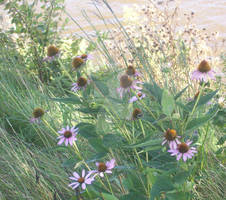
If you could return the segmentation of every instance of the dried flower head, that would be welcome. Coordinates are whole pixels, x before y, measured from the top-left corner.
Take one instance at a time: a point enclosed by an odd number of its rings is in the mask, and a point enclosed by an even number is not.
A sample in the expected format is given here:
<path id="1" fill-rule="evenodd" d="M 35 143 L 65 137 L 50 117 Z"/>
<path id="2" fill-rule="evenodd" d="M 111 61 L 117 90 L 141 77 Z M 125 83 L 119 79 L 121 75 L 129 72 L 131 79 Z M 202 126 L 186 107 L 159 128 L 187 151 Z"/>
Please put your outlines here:
<path id="1" fill-rule="evenodd" d="M 162 143 L 163 146 L 165 143 L 169 143 L 168 144 L 171 149 L 175 149 L 180 142 L 179 141 L 177 138 L 180 138 L 180 136 L 178 136 L 176 130 L 172 129 L 168 129 L 165 133 L 165 138 Z"/>
<path id="2" fill-rule="evenodd" d="M 47 53 L 48 57 L 52 57 L 57 55 L 59 53 L 59 49 L 56 47 L 52 45 L 47 48 Z"/>
<path id="3" fill-rule="evenodd" d="M 85 62 L 82 58 L 78 57 L 74 57 L 76 58 L 73 58 L 72 62 L 72 66 L 74 70 L 76 70 L 80 68 L 82 64 L 86 63 Z"/>
<path id="4" fill-rule="evenodd" d="M 33 116 L 30 121 L 32 123 L 36 123 L 34 122 L 39 123 L 40 123 L 41 116 L 42 118 L 45 113 L 45 111 L 41 108 L 35 108 L 33 111 L 32 116 L 33 114 Z"/>
<path id="5" fill-rule="evenodd" d="M 141 117 L 142 117 L 142 112 L 139 108 L 135 108 L 132 113 L 132 120 L 135 120 Z"/>
<path id="6" fill-rule="evenodd" d="M 181 157 L 182 157 L 184 161 L 184 163 L 187 159 L 191 159 L 194 155 L 194 153 L 197 153 L 196 148 L 192 147 L 190 147 L 190 146 L 192 142 L 192 141 L 187 140 L 189 141 L 179 143 L 178 145 L 177 143 L 177 148 L 173 148 L 172 150 L 172 148 L 169 150 L 167 151 L 171 153 L 171 156 L 176 156 L 178 161 L 179 159 L 180 161 Z"/>
<path id="7" fill-rule="evenodd" d="M 216 72 L 213 70 L 211 68 L 209 64 L 206 60 L 203 60 L 198 66 L 197 70 L 193 71 L 191 75 L 191 79 L 194 80 L 194 79 L 200 81 L 207 82 L 209 78 L 213 80 L 215 80 L 215 76 Z"/>

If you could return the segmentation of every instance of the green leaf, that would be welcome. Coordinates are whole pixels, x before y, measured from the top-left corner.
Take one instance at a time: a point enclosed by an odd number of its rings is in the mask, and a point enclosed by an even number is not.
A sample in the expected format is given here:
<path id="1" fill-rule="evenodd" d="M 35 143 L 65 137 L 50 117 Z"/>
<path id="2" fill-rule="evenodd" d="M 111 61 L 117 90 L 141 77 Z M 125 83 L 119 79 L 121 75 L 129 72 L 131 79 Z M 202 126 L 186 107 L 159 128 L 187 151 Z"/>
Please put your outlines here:
<path id="1" fill-rule="evenodd" d="M 73 157 L 72 157 L 68 159 L 67 159 L 64 161 L 63 161 L 62 165 L 63 167 L 72 168 L 75 166 L 78 161 L 79 160 Z"/>
<path id="2" fill-rule="evenodd" d="M 123 143 L 124 138 L 122 136 L 114 134 L 108 134 L 104 136 L 103 139 L 103 143 L 106 148 L 116 148 L 120 147 Z"/>
<path id="3" fill-rule="evenodd" d="M 72 97 L 62 98 L 51 98 L 51 100 L 56 101 L 61 103 L 65 103 L 68 104 L 66 103 L 76 104 L 80 104 L 81 103 L 81 99 L 80 101 L 79 97 L 75 96 L 70 96 Z"/>
<path id="4" fill-rule="evenodd" d="M 154 146 L 159 146 L 161 144 L 162 140 L 163 139 L 148 139 L 150 140 L 140 143 L 139 143 L 132 145 L 128 146 L 128 148 L 137 148 L 141 147 Z"/>
<path id="5" fill-rule="evenodd" d="M 197 105 L 197 107 L 199 107 L 206 104 L 207 103 L 215 96 L 218 91 L 219 90 L 215 90 L 215 91 L 209 93 L 203 96 L 201 96 Z M 187 105 L 190 109 L 191 111 L 194 106 L 196 101 L 196 100 L 195 98 L 194 100 L 186 104 L 186 107 Z"/>
<path id="6" fill-rule="evenodd" d="M 144 196 L 146 195 L 143 195 L 139 192 L 130 192 L 129 194 L 121 196 L 120 199 L 121 200 L 145 200 L 148 199 Z"/>
<path id="7" fill-rule="evenodd" d="M 175 182 L 177 184 L 183 184 L 186 180 L 189 175 L 189 172 L 185 171 L 179 171 L 181 172 L 177 172 L 177 173 L 173 178 L 173 182 Z"/>
<path id="8" fill-rule="evenodd" d="M 87 123 L 82 123 L 84 122 L 80 123 L 75 127 L 78 127 L 79 129 L 79 135 L 80 135 L 85 138 L 87 139 L 92 138 L 97 138 L 98 136 L 96 132 L 96 128 L 93 124 Z"/>
<path id="9" fill-rule="evenodd" d="M 156 97 L 159 103 L 161 102 L 162 95 L 163 89 L 162 89 L 155 83 L 152 84 L 146 83 L 145 82 L 144 86 L 151 94 L 152 96 Z"/>
<path id="10" fill-rule="evenodd" d="M 174 98 L 176 100 L 185 92 L 188 87 L 187 85 L 184 89 L 183 89 L 177 94 L 176 95 Z"/>
<path id="11" fill-rule="evenodd" d="M 218 140 L 217 145 L 223 145 L 225 143 L 226 139 L 226 135 L 223 136 Z"/>
<path id="12" fill-rule="evenodd" d="M 88 142 L 89 142 L 96 151 L 96 152 L 101 153 L 109 152 L 108 151 L 104 146 L 101 138 L 89 138 Z"/>
<path id="13" fill-rule="evenodd" d="M 170 178 L 169 176 L 158 176 L 156 179 L 155 183 L 153 185 L 150 193 L 151 197 L 150 200 L 155 200 L 156 197 L 159 197 L 161 192 L 165 192 L 170 191 L 174 189 L 173 183 Z"/>
<path id="14" fill-rule="evenodd" d="M 188 124 L 186 130 L 186 132 L 190 132 L 196 129 L 206 123 L 210 120 L 217 114 L 218 110 L 218 106 L 215 105 L 214 107 L 210 109 L 208 113 L 204 115 L 206 116 L 198 118 L 195 119 L 192 119 Z"/>
<path id="15" fill-rule="evenodd" d="M 94 83 L 99 90 L 104 96 L 108 96 L 109 95 L 109 91 L 108 87 L 105 83 L 105 82 L 100 80 L 97 78 L 93 76 L 92 75 L 92 79 Z"/>
<path id="16" fill-rule="evenodd" d="M 175 105 L 174 97 L 172 95 L 171 96 L 167 90 L 164 90 L 162 95 L 161 106 L 162 104 L 162 109 L 163 113 L 169 116 L 173 112 Z"/>
<path id="17" fill-rule="evenodd" d="M 104 193 L 102 193 L 102 197 L 103 196 L 105 200 L 117 200 L 119 199 L 114 196 L 110 194 Z"/>
<path id="18" fill-rule="evenodd" d="M 188 193 L 180 192 L 176 192 L 172 193 L 167 193 L 166 196 L 166 200 L 186 200 L 190 199 L 189 196 L 189 194 Z"/>

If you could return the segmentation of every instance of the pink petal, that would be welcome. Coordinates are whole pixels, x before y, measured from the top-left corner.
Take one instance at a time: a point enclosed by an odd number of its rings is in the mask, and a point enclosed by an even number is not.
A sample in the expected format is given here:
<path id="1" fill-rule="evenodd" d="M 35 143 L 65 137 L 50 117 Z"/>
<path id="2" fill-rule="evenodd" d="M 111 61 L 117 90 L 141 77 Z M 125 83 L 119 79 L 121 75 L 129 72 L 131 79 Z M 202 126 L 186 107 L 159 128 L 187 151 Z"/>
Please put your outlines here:
<path id="1" fill-rule="evenodd" d="M 82 183 L 82 189 L 85 190 L 86 188 L 86 184 L 84 183 Z"/>
<path id="2" fill-rule="evenodd" d="M 187 158 L 187 154 L 185 153 L 184 152 L 183 157 L 184 162 L 186 162 Z"/>
<path id="3" fill-rule="evenodd" d="M 57 144 L 60 145 L 64 142 L 65 138 L 64 137 L 60 139 Z"/>
<path id="4" fill-rule="evenodd" d="M 68 146 L 69 140 L 67 137 L 65 140 L 65 145 Z"/>
<path id="5" fill-rule="evenodd" d="M 85 175 L 85 169 L 83 169 L 82 172 L 82 176 L 84 179 Z"/>
<path id="6" fill-rule="evenodd" d="M 177 156 L 177 161 L 180 160 L 181 156 L 182 158 L 182 153 L 179 153 Z"/>
<path id="7" fill-rule="evenodd" d="M 78 179 L 80 178 L 80 176 L 77 172 L 73 172 L 73 176 Z"/>
<path id="8" fill-rule="evenodd" d="M 71 188 L 73 189 L 77 188 L 80 184 L 79 183 L 77 184 Z"/>

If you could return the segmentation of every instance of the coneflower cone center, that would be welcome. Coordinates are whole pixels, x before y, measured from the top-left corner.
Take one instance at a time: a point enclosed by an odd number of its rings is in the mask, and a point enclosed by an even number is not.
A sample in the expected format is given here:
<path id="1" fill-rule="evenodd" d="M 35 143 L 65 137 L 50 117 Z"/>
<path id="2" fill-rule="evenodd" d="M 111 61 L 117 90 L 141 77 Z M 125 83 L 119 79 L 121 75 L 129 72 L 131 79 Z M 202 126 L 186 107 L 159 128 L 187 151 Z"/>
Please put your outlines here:
<path id="1" fill-rule="evenodd" d="M 130 75 L 134 75 L 136 72 L 135 68 L 132 66 L 128 66 L 127 71 L 126 69 L 126 74 L 132 76 Z"/>
<path id="2" fill-rule="evenodd" d="M 142 113 L 142 112 L 139 108 L 135 108 L 132 114 L 133 118 L 133 119 L 137 119 L 137 118 L 141 117 Z"/>
<path id="3" fill-rule="evenodd" d="M 81 57 L 83 59 L 87 59 L 88 55 L 87 57 L 87 54 L 82 54 Z"/>
<path id="4" fill-rule="evenodd" d="M 178 145 L 178 149 L 180 153 L 184 153 L 188 152 L 189 148 L 189 146 L 185 143 L 182 142 L 182 143 Z"/>
<path id="5" fill-rule="evenodd" d="M 56 56 L 54 55 L 58 54 L 59 50 L 57 47 L 53 46 L 49 46 L 47 50 L 47 54 L 49 57 Z"/>
<path id="6" fill-rule="evenodd" d="M 172 129 L 168 129 L 165 134 L 165 136 L 166 140 L 171 141 L 175 140 L 175 139 L 177 136 L 176 130 Z"/>
<path id="7" fill-rule="evenodd" d="M 209 64 L 206 60 L 204 60 L 199 64 L 198 68 L 198 72 L 199 71 L 204 73 L 205 72 L 207 72 L 211 70 L 211 68 Z"/>
<path id="8" fill-rule="evenodd" d="M 35 118 L 39 118 L 43 116 L 44 114 L 44 110 L 40 108 L 35 108 L 33 112 L 34 119 Z"/>
<path id="9" fill-rule="evenodd" d="M 121 75 L 120 82 L 120 86 L 123 88 L 128 88 L 132 85 L 132 81 L 127 75 L 123 75 L 122 77 Z"/>
<path id="10" fill-rule="evenodd" d="M 72 136 L 72 132 L 67 130 L 67 131 L 64 132 L 64 137 L 66 138 L 70 138 Z"/>
<path id="11" fill-rule="evenodd" d="M 87 83 L 87 79 L 82 77 L 80 77 L 77 82 L 78 86 L 80 87 L 84 87 Z"/>
<path id="12" fill-rule="evenodd" d="M 85 61 L 81 58 L 77 57 L 73 59 L 72 64 L 73 67 L 76 68 L 80 67 L 84 62 Z"/>
<path id="13" fill-rule="evenodd" d="M 84 183 L 85 179 L 83 177 L 79 177 L 81 178 L 77 178 L 79 179 L 77 180 L 80 184 L 83 183 Z"/>
<path id="14" fill-rule="evenodd" d="M 105 163 L 99 163 L 98 170 L 100 172 L 105 172 L 107 169 L 107 167 Z"/>
<path id="15" fill-rule="evenodd" d="M 138 93 L 137 96 L 140 97 L 142 96 L 142 93 Z"/>

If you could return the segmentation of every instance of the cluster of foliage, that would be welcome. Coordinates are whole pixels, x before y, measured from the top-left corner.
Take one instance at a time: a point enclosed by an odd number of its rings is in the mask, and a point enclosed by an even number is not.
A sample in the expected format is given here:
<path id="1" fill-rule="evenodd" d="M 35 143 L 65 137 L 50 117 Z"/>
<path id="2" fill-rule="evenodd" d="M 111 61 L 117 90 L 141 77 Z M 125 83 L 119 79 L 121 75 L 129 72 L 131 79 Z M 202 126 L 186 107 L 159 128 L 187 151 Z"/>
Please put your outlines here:
<path id="1" fill-rule="evenodd" d="M 220 97 L 222 91 L 220 79 L 215 84 L 213 80 L 208 81 L 197 76 L 206 77 L 213 70 L 211 65 L 202 58 L 197 65 L 196 73 L 193 77 L 193 81 L 189 75 L 186 80 L 172 79 L 180 69 L 185 67 L 179 65 L 179 61 L 168 70 L 160 70 L 162 74 L 159 80 L 152 68 L 158 68 L 161 62 L 156 62 L 158 57 L 164 64 L 173 59 L 166 47 L 162 48 L 161 52 L 169 55 L 163 59 L 162 54 L 155 52 L 155 59 L 151 60 L 144 47 L 147 43 L 139 43 L 139 47 L 116 18 L 116 25 L 124 36 L 123 42 L 129 46 L 131 51 L 123 54 L 120 47 L 117 47 L 125 62 L 119 61 L 116 53 L 112 57 L 112 50 L 108 48 L 108 37 L 110 29 L 106 37 L 95 29 L 97 37 L 95 41 L 86 33 L 88 43 L 85 49 L 81 47 L 81 39 L 72 42 L 67 46 L 59 36 L 57 30 L 57 20 L 53 16 L 63 9 L 60 1 L 39 1 L 43 3 L 44 14 L 40 15 L 34 11 L 37 0 L 31 5 L 18 0 L 7 2 L 5 7 L 10 13 L 16 28 L 9 30 L 19 36 L 16 40 L 10 38 L 7 33 L 1 32 L 0 81 L 0 127 L 1 156 L 0 185 L 0 198 L 5 199 L 82 199 L 93 200 L 97 199 L 112 200 L 150 200 L 161 199 L 172 200 L 203 199 L 224 199 L 224 195 L 225 146 L 224 126 L 225 108 Z M 189 54 L 173 44 L 175 49 L 174 53 L 179 51 L 184 64 Z M 206 183 L 215 190 L 214 195 L 206 194 Z M 107 2 L 103 0 L 103 4 L 114 14 Z M 186 46 L 181 38 L 177 39 L 178 43 Z M 134 62 L 126 62 L 132 57 Z M 102 63 L 95 66 L 97 61 Z M 69 176 L 74 182 L 70 183 Z M 215 182 L 211 183 L 211 176 Z M 215 167 L 213 172 L 211 166 Z"/>

